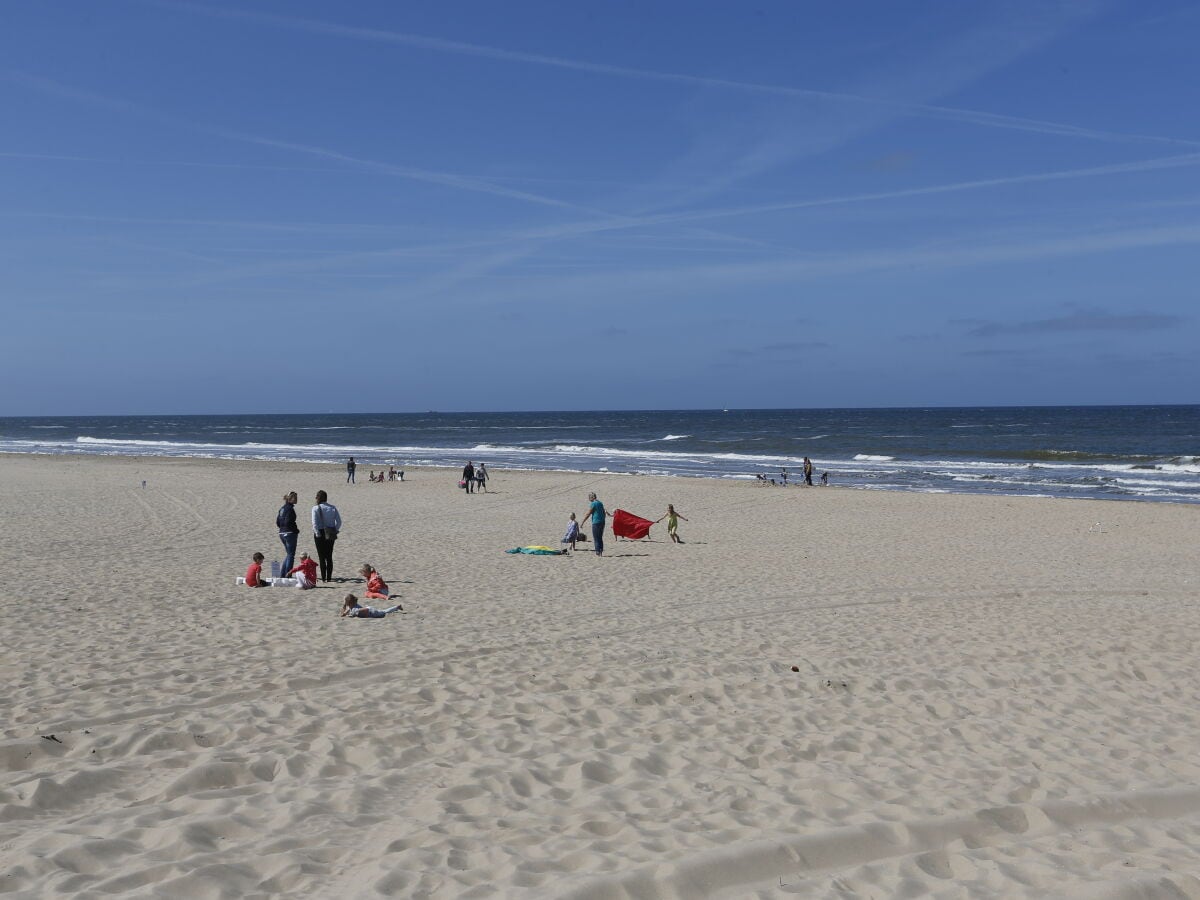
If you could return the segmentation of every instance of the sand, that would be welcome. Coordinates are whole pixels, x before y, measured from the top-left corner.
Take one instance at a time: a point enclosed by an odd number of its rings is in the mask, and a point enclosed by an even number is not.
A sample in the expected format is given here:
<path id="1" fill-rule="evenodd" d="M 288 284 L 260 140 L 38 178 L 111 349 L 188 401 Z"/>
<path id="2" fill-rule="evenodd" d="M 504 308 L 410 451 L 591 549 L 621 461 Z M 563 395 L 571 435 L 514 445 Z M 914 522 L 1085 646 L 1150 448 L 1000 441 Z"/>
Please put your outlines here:
<path id="1" fill-rule="evenodd" d="M 0 490 L 4 498 L 0 824 L 0 890 L 17 896 L 666 898 L 819 897 L 1200 897 L 1200 613 L 1196 551 L 1200 508 L 1182 505 L 890 493 L 687 479 L 493 471 L 492 493 L 465 496 L 448 470 L 409 471 L 402 484 L 348 486 L 339 466 L 210 461 L 2 456 Z M 349 579 L 368 560 L 400 591 L 405 611 L 375 622 L 337 618 L 349 582 L 307 591 L 235 587 L 254 550 L 282 557 L 272 522 L 283 492 L 298 490 L 303 513 L 322 487 L 345 517 L 334 573 Z M 506 556 L 518 544 L 558 544 L 570 512 L 584 513 L 589 489 L 609 505 L 656 519 L 672 501 L 686 518 L 675 546 L 658 524 L 647 543 L 612 541 L 606 558 Z"/>

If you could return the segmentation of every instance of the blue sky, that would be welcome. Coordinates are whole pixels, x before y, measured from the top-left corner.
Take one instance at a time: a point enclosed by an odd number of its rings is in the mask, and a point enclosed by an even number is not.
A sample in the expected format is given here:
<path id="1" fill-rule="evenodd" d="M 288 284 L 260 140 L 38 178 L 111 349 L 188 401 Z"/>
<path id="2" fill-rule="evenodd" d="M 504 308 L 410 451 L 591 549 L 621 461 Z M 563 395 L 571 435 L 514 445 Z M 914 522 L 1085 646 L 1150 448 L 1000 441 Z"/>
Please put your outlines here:
<path id="1" fill-rule="evenodd" d="M 1196 403 L 1200 226 L 1200 6 L 1190 2 L 559 3 L 213 2 L 63 0 L 5 6 L 0 46 L 0 293 L 7 335 L 0 365 L 0 415 L 55 414 L 1169 403 Z"/>

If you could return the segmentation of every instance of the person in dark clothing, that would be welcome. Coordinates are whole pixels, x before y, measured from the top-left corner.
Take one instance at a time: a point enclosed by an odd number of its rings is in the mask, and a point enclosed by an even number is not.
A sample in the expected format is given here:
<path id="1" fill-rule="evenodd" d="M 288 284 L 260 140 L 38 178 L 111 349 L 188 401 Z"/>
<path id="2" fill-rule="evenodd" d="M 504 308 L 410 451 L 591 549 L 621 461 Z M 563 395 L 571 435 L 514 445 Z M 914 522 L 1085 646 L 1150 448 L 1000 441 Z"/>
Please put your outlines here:
<path id="1" fill-rule="evenodd" d="M 347 470 L 347 483 L 356 483 L 355 479 L 356 463 L 354 458 L 350 457 L 347 462 L 346 466 Z"/>
<path id="2" fill-rule="evenodd" d="M 316 505 L 312 508 L 311 517 L 314 539 L 320 567 L 321 580 L 328 583 L 332 578 L 333 555 L 334 544 L 343 524 L 337 508 L 328 502 L 327 494 L 323 489 L 316 493 Z"/>
<path id="3" fill-rule="evenodd" d="M 283 496 L 283 506 L 278 510 L 276 523 L 280 539 L 286 551 L 281 569 L 281 574 L 289 573 L 293 567 L 299 532 L 294 505 L 298 499 L 297 493 L 293 491 Z"/>
<path id="4" fill-rule="evenodd" d="M 472 461 L 468 461 L 464 467 L 462 475 L 462 479 L 464 483 L 464 488 L 467 493 L 474 493 L 475 471 Z"/>

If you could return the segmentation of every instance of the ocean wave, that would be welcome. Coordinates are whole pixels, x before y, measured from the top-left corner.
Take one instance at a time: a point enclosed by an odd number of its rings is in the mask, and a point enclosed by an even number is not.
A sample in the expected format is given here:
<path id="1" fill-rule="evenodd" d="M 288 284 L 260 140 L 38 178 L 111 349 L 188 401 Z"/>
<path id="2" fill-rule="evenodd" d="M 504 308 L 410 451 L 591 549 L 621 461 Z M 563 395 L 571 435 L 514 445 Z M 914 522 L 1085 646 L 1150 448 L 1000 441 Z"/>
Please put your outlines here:
<path id="1" fill-rule="evenodd" d="M 1156 466 L 1156 469 L 1167 473 L 1180 474 L 1200 474 L 1200 465 L 1194 464 L 1186 464 L 1164 463 Z"/>
<path id="2" fill-rule="evenodd" d="M 861 454 L 857 454 L 852 458 L 856 461 L 863 462 L 890 462 L 895 460 L 895 457 L 883 455 Z"/>
<path id="3" fill-rule="evenodd" d="M 663 441 L 671 441 L 684 439 L 692 437 L 692 435 L 681 435 L 669 434 L 656 440 Z"/>

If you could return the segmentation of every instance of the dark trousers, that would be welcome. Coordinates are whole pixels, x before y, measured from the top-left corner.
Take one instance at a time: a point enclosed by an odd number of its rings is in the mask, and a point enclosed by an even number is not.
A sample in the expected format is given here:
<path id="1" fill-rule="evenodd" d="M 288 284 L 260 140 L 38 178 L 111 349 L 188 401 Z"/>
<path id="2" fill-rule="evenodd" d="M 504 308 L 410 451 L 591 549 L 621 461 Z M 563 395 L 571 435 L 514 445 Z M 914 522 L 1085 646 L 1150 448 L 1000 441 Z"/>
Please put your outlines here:
<path id="1" fill-rule="evenodd" d="M 328 540 L 318 534 L 314 536 L 320 571 L 320 577 L 322 581 L 328 581 L 332 578 L 333 558 L 333 551 L 335 540 Z"/>
<path id="2" fill-rule="evenodd" d="M 592 531 L 594 550 L 597 554 L 602 555 L 604 548 L 603 540 L 605 524 L 602 519 L 601 523 L 592 523 Z"/>

